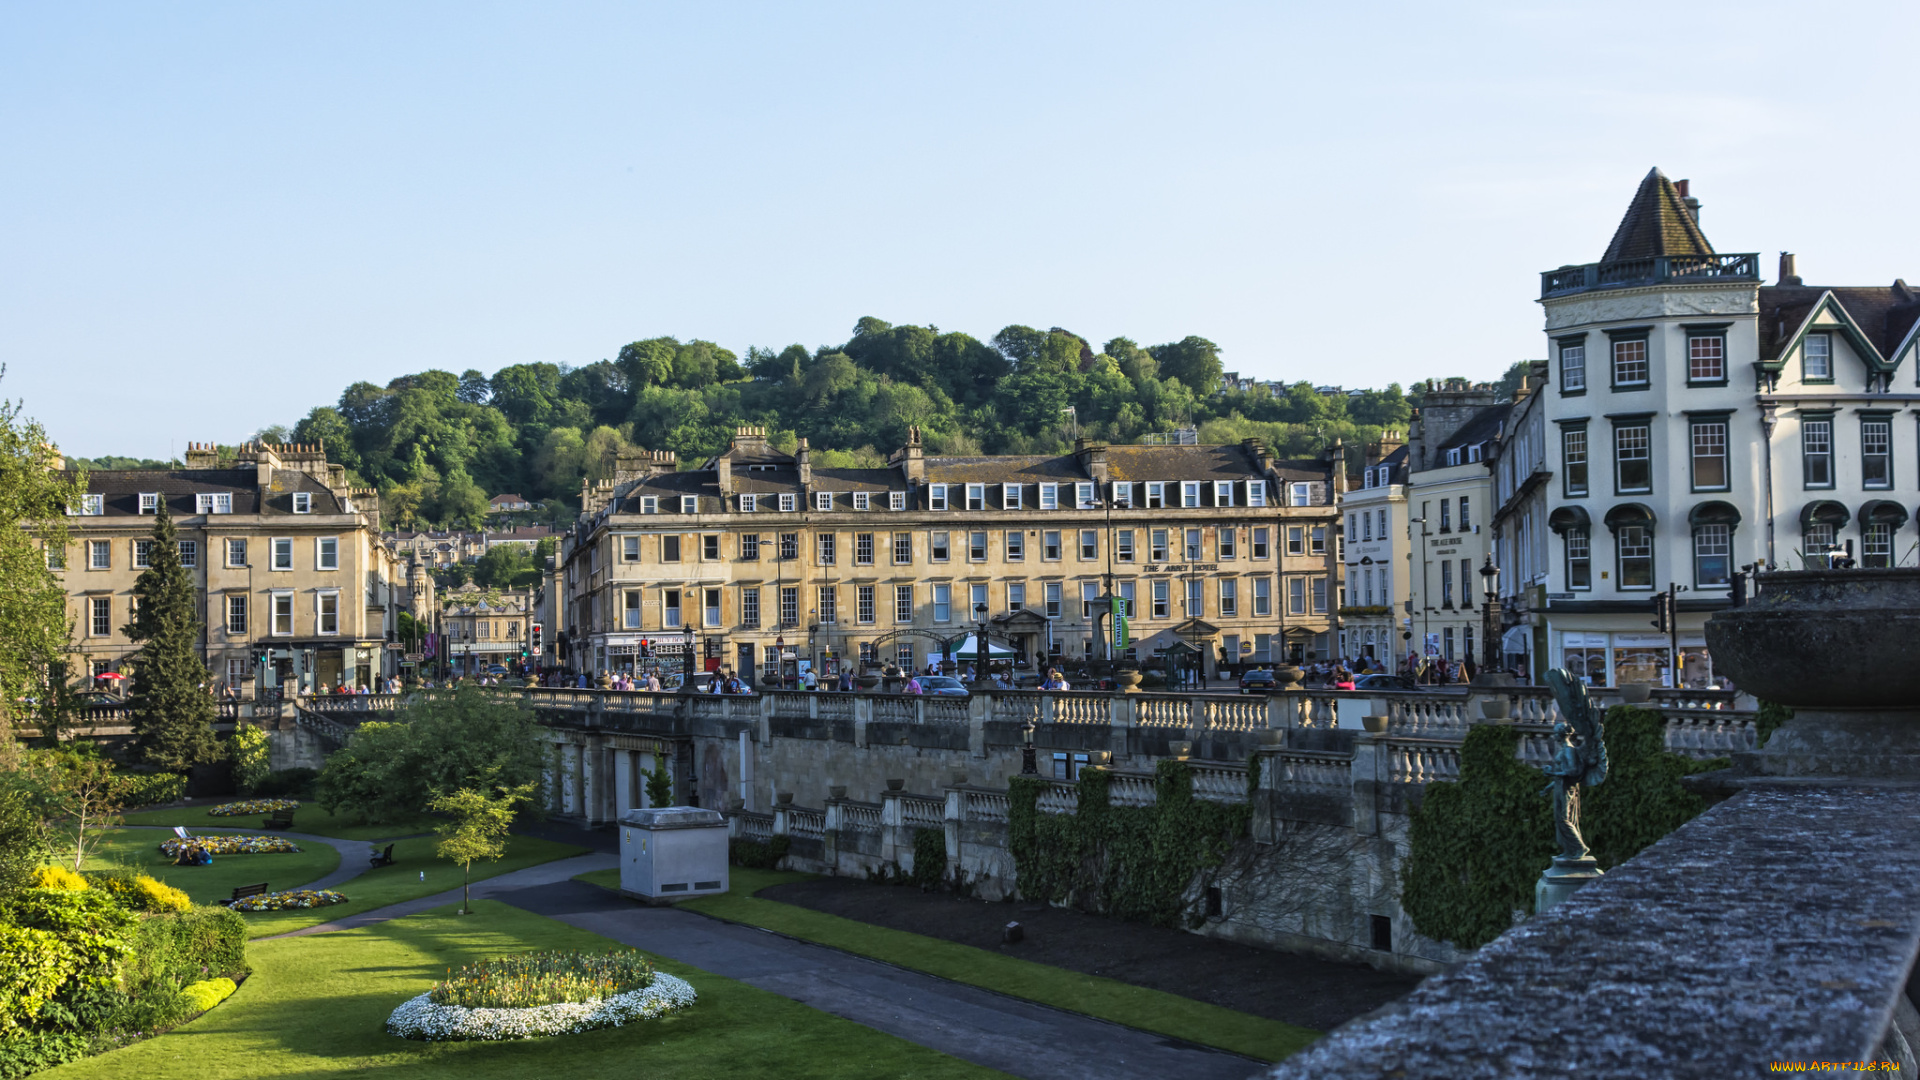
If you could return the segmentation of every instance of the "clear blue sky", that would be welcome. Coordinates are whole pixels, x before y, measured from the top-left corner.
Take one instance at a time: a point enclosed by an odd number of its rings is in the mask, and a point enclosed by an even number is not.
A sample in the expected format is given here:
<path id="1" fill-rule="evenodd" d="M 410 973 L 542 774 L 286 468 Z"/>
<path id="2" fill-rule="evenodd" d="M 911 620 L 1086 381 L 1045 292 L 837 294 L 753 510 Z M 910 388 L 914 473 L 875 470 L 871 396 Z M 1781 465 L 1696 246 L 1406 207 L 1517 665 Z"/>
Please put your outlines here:
<path id="1" fill-rule="evenodd" d="M 1725 251 L 1797 252 L 1810 283 L 1876 284 L 1920 276 L 1912 77 L 1920 4 L 1765 4 L 1006 4 L 219 4 L 0 3 L 0 396 L 23 399 L 69 453 L 165 456 L 192 440 L 231 441 L 334 400 L 350 381 L 534 361 L 591 363 L 644 336 L 708 337 L 730 348 L 841 342 L 861 315 L 989 335 L 1010 322 L 1153 343 L 1199 333 L 1223 345 L 1228 368 L 1269 378 L 1370 385 L 1452 374 L 1494 377 L 1516 359 L 1541 355 L 1537 271 L 1597 258 L 1647 168 L 1693 179 L 1708 236 Z"/>

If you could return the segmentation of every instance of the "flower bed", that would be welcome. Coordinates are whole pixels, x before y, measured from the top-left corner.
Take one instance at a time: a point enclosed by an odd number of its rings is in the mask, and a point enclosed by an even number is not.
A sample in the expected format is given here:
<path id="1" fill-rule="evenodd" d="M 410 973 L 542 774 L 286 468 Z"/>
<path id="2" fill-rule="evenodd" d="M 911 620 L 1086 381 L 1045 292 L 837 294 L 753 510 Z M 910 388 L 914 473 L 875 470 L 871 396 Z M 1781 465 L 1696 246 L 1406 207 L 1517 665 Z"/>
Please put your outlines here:
<path id="1" fill-rule="evenodd" d="M 691 984 L 665 973 L 655 973 L 647 987 L 597 1000 L 550 1004 L 524 1008 L 478 1008 L 433 1004 L 431 993 L 420 995 L 401 1004 L 388 1018 L 386 1031 L 399 1037 L 429 1041 L 522 1039 L 582 1032 L 656 1018 L 691 1005 L 697 996 Z"/>
<path id="2" fill-rule="evenodd" d="M 207 811 L 210 816 L 241 816 L 267 814 L 297 809 L 301 804 L 296 800 L 282 799 L 254 799 L 213 806 Z"/>
<path id="3" fill-rule="evenodd" d="M 169 838 L 161 842 L 159 849 L 162 854 L 170 858 L 176 858 L 184 847 L 198 847 L 214 855 L 272 853 L 297 853 L 303 850 L 282 836 L 207 835 L 193 837 L 189 839 Z"/>
<path id="4" fill-rule="evenodd" d="M 347 902 L 348 898 L 342 894 L 331 890 L 297 889 L 246 897 L 231 903 L 232 910 L 244 912 L 256 912 L 315 908 Z"/>
<path id="5" fill-rule="evenodd" d="M 577 951 L 537 951 L 466 965 L 432 988 L 429 995 L 433 1004 L 478 1008 L 521 1008 L 605 999 L 650 986 L 656 974 L 651 963 L 637 949 L 585 954 Z"/>

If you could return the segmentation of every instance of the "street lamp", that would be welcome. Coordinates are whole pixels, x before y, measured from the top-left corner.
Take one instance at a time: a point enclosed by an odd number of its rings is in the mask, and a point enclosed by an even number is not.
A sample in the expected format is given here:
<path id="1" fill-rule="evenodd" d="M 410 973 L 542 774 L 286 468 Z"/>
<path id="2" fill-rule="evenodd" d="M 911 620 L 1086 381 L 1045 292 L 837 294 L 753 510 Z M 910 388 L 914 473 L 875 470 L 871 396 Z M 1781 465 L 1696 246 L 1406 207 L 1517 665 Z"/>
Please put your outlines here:
<path id="1" fill-rule="evenodd" d="M 1498 638 L 1500 632 L 1497 587 L 1498 569 L 1492 564 L 1491 553 L 1487 553 L 1483 567 L 1478 571 L 1483 580 L 1483 626 L 1482 667 L 1497 667 L 1502 655 Z"/>
<path id="2" fill-rule="evenodd" d="M 976 645 L 974 661 L 975 677 L 976 682 L 986 677 L 989 669 L 988 662 L 990 655 L 987 642 L 987 621 L 989 609 L 985 601 L 975 605 L 974 612 L 979 625 L 975 643 Z"/>
<path id="3" fill-rule="evenodd" d="M 775 650 L 775 675 L 776 685 L 784 688 L 785 683 L 784 664 L 784 635 L 781 633 L 776 635 Z"/>

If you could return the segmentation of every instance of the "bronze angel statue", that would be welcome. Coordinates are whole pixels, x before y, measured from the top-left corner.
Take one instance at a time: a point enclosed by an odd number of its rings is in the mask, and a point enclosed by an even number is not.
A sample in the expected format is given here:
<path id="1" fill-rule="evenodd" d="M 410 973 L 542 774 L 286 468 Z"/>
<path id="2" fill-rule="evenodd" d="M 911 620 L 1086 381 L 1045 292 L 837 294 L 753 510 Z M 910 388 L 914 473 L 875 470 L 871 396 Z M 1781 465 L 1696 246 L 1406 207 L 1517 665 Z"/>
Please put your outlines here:
<path id="1" fill-rule="evenodd" d="M 1540 793 L 1553 797 L 1557 838 L 1561 848 L 1560 860 L 1573 861 L 1590 859 L 1590 852 L 1581 835 L 1579 821 L 1579 786 L 1596 786 L 1604 781 L 1608 768 L 1601 716 L 1590 701 L 1584 682 L 1562 667 L 1546 673 L 1562 718 L 1553 729 L 1559 745 L 1550 764 L 1543 769 L 1551 783 Z"/>

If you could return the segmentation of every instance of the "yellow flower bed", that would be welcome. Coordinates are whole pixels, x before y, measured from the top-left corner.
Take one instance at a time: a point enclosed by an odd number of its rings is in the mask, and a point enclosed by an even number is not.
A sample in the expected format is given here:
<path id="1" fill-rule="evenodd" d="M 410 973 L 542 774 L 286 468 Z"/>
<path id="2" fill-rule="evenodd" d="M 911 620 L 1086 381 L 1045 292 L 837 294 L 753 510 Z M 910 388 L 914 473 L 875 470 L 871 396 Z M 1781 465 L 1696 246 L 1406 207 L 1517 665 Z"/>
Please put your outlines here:
<path id="1" fill-rule="evenodd" d="M 266 814 L 297 809 L 300 804 L 297 800 L 281 799 L 255 799 L 217 805 L 208 810 L 209 816 L 241 816 Z"/>
<path id="2" fill-rule="evenodd" d="M 159 845 L 160 852 L 170 858 L 176 858 L 184 847 L 199 847 L 214 855 L 262 853 L 297 853 L 302 849 L 282 836 L 206 835 L 186 839 L 168 838 Z"/>
<path id="3" fill-rule="evenodd" d="M 232 902 L 230 906 L 235 911 L 256 912 L 315 908 L 347 902 L 348 898 L 342 894 L 331 890 L 297 889 L 248 897 Z"/>

